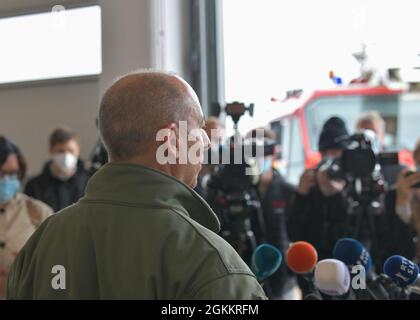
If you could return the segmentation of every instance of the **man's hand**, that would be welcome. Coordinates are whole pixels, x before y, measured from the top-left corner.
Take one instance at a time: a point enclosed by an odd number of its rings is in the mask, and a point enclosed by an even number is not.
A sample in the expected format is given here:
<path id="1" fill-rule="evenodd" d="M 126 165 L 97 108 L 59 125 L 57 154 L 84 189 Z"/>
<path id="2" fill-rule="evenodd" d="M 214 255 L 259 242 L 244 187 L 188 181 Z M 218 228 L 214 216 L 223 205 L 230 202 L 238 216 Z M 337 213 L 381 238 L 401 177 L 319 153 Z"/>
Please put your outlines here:
<path id="1" fill-rule="evenodd" d="M 330 179 L 330 178 L 326 172 L 321 170 L 317 172 L 316 180 L 317 178 L 318 185 L 320 189 L 324 196 L 329 197 L 336 195 L 343 191 L 347 183 L 343 180 L 336 180 Z"/>
<path id="2" fill-rule="evenodd" d="M 316 184 L 316 177 L 315 170 L 311 169 L 309 169 L 304 172 L 301 177 L 297 191 L 299 194 L 304 195 L 308 195 L 311 188 L 313 188 Z"/>

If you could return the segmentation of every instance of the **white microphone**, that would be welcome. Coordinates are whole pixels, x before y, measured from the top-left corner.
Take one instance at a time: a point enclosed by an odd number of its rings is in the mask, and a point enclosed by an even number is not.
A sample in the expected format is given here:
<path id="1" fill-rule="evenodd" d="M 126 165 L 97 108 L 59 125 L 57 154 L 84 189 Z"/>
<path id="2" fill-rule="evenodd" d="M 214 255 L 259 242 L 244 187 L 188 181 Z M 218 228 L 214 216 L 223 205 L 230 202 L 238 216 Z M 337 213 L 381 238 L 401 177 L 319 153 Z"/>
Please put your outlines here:
<path id="1" fill-rule="evenodd" d="M 326 259 L 328 260 L 323 260 L 318 263 L 315 269 L 314 280 L 316 288 L 322 293 L 330 296 L 337 297 L 345 295 L 349 292 L 351 279 L 349 271 L 347 266 L 342 262 L 338 260 L 334 259 Z"/>

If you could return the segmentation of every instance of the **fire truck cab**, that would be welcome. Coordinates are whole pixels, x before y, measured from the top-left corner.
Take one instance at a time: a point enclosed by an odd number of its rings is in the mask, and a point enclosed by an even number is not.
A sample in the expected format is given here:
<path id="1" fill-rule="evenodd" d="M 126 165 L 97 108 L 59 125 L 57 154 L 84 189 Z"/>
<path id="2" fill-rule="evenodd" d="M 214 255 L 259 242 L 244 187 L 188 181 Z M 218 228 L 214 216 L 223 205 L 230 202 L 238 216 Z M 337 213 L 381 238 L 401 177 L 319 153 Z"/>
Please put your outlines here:
<path id="1" fill-rule="evenodd" d="M 284 108 L 284 114 L 271 122 L 270 126 L 276 133 L 282 148 L 281 158 L 279 162 L 279 169 L 291 183 L 297 184 L 300 176 L 306 168 L 314 168 L 321 159 L 318 149 L 318 139 L 324 123 L 333 116 L 338 116 L 344 120 L 350 133 L 354 133 L 357 120 L 361 114 L 367 111 L 377 111 L 386 122 L 385 151 L 398 152 L 400 164 L 413 165 L 413 161 L 411 152 L 420 136 L 420 92 L 416 92 L 406 89 L 381 86 L 372 87 L 362 84 L 346 87 L 338 86 L 332 89 L 312 91 L 308 94 L 296 91 L 285 100 L 279 104 L 279 108 Z"/>

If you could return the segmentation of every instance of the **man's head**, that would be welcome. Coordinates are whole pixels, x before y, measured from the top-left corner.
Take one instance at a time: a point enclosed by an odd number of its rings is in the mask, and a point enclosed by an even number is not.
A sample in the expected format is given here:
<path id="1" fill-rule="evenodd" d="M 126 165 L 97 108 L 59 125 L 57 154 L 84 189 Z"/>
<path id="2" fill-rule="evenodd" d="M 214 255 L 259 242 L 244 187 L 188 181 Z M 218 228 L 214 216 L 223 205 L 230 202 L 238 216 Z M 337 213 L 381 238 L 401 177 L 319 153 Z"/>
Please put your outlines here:
<path id="1" fill-rule="evenodd" d="M 276 135 L 274 131 L 269 129 L 263 128 L 252 129 L 246 136 L 246 139 L 250 139 L 254 141 L 259 145 L 258 140 L 264 140 L 263 143 L 264 147 L 263 154 L 257 159 L 259 170 L 263 175 L 271 173 L 273 168 L 274 163 L 276 159 L 280 152 L 280 145 L 276 141 Z"/>
<path id="2" fill-rule="evenodd" d="M 196 94 L 190 86 L 182 79 L 174 75 L 151 71 L 130 74 L 115 82 L 106 92 L 101 102 L 99 114 L 99 127 L 102 138 L 109 154 L 111 162 L 143 164 L 163 171 L 177 178 L 192 187 L 196 186 L 198 173 L 201 169 L 201 162 L 197 163 L 187 157 L 187 161 L 183 161 L 193 145 L 197 142 L 206 147 L 209 143 L 207 135 L 203 134 L 204 120 L 200 104 Z M 175 162 L 164 163 L 159 155 L 164 145 L 165 155 L 169 159 L 176 158 Z M 189 135 L 188 137 L 183 136 L 182 126 L 185 125 Z M 190 140 L 192 134 L 197 141 Z"/>
<path id="3" fill-rule="evenodd" d="M 324 124 L 319 140 L 319 150 L 323 158 L 324 157 L 328 157 L 337 158 L 341 157 L 343 151 L 346 146 L 345 138 L 348 137 L 348 132 L 345 124 L 343 120 L 337 117 L 332 117 Z"/>
<path id="4" fill-rule="evenodd" d="M 386 124 L 384 120 L 381 116 L 377 111 L 369 111 L 365 113 L 361 115 L 361 116 L 357 122 L 356 127 L 357 130 L 369 130 L 373 131 L 376 135 L 381 145 L 383 145 L 384 141 L 386 128 Z"/>
<path id="5" fill-rule="evenodd" d="M 80 154 L 80 146 L 77 137 L 75 133 L 69 129 L 64 127 L 61 127 L 54 129 L 50 136 L 49 141 L 49 151 L 52 161 L 53 170 L 53 174 L 59 177 L 64 179 L 69 178 L 75 174 L 77 168 L 77 164 Z"/>
<path id="6" fill-rule="evenodd" d="M 347 145 L 348 132 L 345 124 L 343 120 L 337 117 L 332 117 L 324 124 L 319 141 L 319 150 L 323 158 L 335 158 L 333 159 L 341 158 L 343 151 Z M 321 169 L 316 172 L 316 181 L 322 193 L 326 196 L 331 196 L 341 192 L 345 186 L 345 182 L 330 179 L 329 176 Z"/>

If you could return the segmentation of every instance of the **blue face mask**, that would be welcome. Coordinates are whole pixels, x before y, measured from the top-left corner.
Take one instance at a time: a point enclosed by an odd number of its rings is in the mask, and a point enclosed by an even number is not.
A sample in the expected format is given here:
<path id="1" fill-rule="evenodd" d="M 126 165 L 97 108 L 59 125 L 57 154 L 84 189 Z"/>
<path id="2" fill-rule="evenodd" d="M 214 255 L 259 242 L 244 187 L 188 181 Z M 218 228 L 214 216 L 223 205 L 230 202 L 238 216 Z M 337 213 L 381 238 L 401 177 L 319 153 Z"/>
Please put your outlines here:
<path id="1" fill-rule="evenodd" d="M 16 195 L 20 188 L 20 183 L 19 179 L 15 176 L 4 176 L 6 177 L 0 179 L 0 204 L 3 204 L 8 202 L 9 201 Z"/>
<path id="2" fill-rule="evenodd" d="M 270 157 L 265 157 L 267 158 L 262 158 L 258 160 L 258 165 L 260 172 L 261 173 L 265 173 L 269 172 L 272 168 L 272 158 Z"/>

